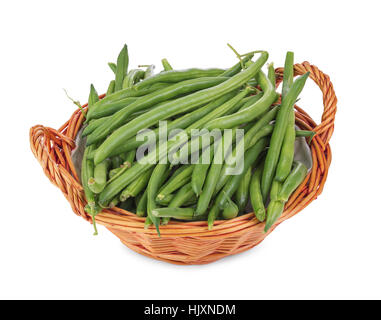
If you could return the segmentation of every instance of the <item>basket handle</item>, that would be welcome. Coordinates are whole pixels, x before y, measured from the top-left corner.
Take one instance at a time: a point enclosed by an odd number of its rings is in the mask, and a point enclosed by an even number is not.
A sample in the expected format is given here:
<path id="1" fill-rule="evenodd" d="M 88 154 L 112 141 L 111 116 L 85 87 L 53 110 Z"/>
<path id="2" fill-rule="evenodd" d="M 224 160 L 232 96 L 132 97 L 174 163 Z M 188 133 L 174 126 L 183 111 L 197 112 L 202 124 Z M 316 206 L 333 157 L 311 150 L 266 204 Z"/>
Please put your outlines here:
<path id="1" fill-rule="evenodd" d="M 75 142 L 63 133 L 51 128 L 40 125 L 36 125 L 30 129 L 30 143 L 31 149 L 34 155 L 39 162 L 43 169 L 45 174 L 53 184 L 57 186 L 63 193 L 68 200 L 74 212 L 87 220 L 90 218 L 88 216 L 83 209 L 85 202 L 84 196 L 82 191 L 83 189 L 80 183 L 73 164 L 71 161 L 71 152 L 75 147 Z"/>
<path id="2" fill-rule="evenodd" d="M 320 124 L 313 127 L 313 129 L 320 138 L 325 147 L 327 146 L 332 135 L 334 130 L 334 126 L 335 116 L 337 109 L 337 98 L 332 84 L 330 80 L 330 77 L 321 71 L 315 66 L 310 64 L 310 63 L 306 61 L 302 63 L 294 65 L 294 72 L 295 76 L 304 74 L 309 71 L 310 73 L 309 77 L 317 84 L 322 92 L 323 96 L 323 102 L 324 108 Z M 277 85 L 281 82 L 283 78 L 283 68 L 276 68 L 277 80 Z"/>

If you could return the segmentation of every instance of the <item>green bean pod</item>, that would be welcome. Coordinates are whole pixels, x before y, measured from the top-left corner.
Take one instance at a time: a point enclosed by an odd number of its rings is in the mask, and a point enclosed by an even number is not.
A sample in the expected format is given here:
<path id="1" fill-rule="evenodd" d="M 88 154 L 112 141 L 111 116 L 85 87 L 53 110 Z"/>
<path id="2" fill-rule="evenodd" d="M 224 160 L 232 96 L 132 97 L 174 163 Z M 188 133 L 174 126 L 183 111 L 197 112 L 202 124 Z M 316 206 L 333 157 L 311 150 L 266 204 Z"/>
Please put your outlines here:
<path id="1" fill-rule="evenodd" d="M 88 181 L 89 188 L 95 193 L 97 194 L 102 192 L 105 187 L 107 183 L 107 180 L 108 170 L 110 166 L 110 160 L 107 159 L 95 166 L 94 171 L 94 177 L 90 177 Z"/>
<path id="2" fill-rule="evenodd" d="M 276 170 L 275 179 L 282 182 L 286 179 L 291 170 L 292 165 L 294 156 L 295 132 L 295 114 L 292 108 L 289 115 L 289 122 L 286 129 L 284 138 L 279 157 L 279 161 Z M 282 97 L 286 96 L 292 86 L 294 74 L 293 69 L 294 60 L 294 56 L 293 52 L 287 52 L 286 57 L 283 76 Z"/>
<path id="3" fill-rule="evenodd" d="M 278 164 L 276 170 L 275 179 L 281 182 L 285 181 L 291 170 L 294 157 L 294 147 L 296 135 L 295 128 L 295 117 L 293 111 L 292 111 L 289 116 L 290 117 L 289 122 L 287 126 L 280 153 L 279 158 Z"/>
<path id="4" fill-rule="evenodd" d="M 169 151 L 172 149 L 182 145 L 182 144 L 187 141 L 179 137 L 171 141 L 164 150 L 161 150 L 160 146 L 145 157 L 147 163 L 135 163 L 130 169 L 126 171 L 111 183 L 107 185 L 103 191 L 99 196 L 99 203 L 107 203 L 127 185 L 143 172 L 153 166 L 150 163 L 167 156 Z M 203 90 L 192 95 L 192 101 L 197 100 L 200 105 L 200 100 L 205 101 L 210 101 L 227 93 L 239 87 L 256 74 L 266 61 L 268 57 L 268 53 L 262 53 L 260 58 L 253 63 L 246 69 L 226 81 L 222 84 L 209 89 Z M 181 109 L 180 105 L 176 104 L 176 107 Z M 185 105 L 189 106 L 188 101 Z M 205 93 L 207 93 L 207 98 L 205 97 Z"/>
<path id="5" fill-rule="evenodd" d="M 209 154 L 209 160 L 212 159 L 214 152 L 214 148 L 211 148 L 211 146 L 208 146 L 202 153 L 202 154 L 199 159 L 199 163 L 195 164 L 191 179 L 191 186 L 194 193 L 198 196 L 200 195 L 205 181 L 208 170 L 210 166 L 210 162 L 206 161 L 206 163 L 203 163 L 203 160 L 206 155 Z"/>
<path id="6" fill-rule="evenodd" d="M 110 81 L 110 82 L 106 92 L 106 96 L 108 96 L 113 93 L 115 92 L 115 80 L 114 80 Z"/>
<path id="7" fill-rule="evenodd" d="M 286 202 L 294 191 L 302 182 L 305 178 L 308 172 L 308 170 L 306 166 L 302 163 L 298 161 L 294 161 L 294 167 L 289 175 L 284 182 L 281 189 L 280 190 L 278 196 L 278 200 L 281 201 Z"/>
<path id="8" fill-rule="evenodd" d="M 275 89 L 276 82 L 276 78 L 274 66 L 273 62 L 268 65 L 268 77 L 271 83 L 272 83 L 274 87 Z"/>
<path id="9" fill-rule="evenodd" d="M 212 230 L 213 226 L 214 226 L 214 222 L 217 218 L 220 212 L 220 210 L 219 206 L 215 203 L 215 205 L 214 203 L 209 211 L 208 216 L 208 229 L 211 230 Z"/>
<path id="10" fill-rule="evenodd" d="M 270 81 L 261 70 L 256 76 L 259 83 L 264 93 L 260 100 L 248 107 L 242 110 L 231 115 L 225 116 L 215 119 L 208 123 L 206 127 L 209 131 L 215 128 L 223 129 L 228 128 L 232 128 L 238 125 L 249 122 L 253 120 L 261 115 L 267 111 L 270 107 L 276 100 L 278 96 L 273 85 Z"/>
<path id="11" fill-rule="evenodd" d="M 260 166 L 260 167 L 254 170 L 254 173 L 250 182 L 249 190 L 251 203 L 256 217 L 260 222 L 264 222 L 266 215 L 266 210 L 264 204 L 264 202 L 262 196 L 260 184 L 261 178 L 262 177 L 263 165 Z"/>
<path id="12" fill-rule="evenodd" d="M 172 115 L 165 117 L 163 115 L 167 109 L 166 106 L 169 104 L 173 104 L 177 106 L 174 102 L 183 98 L 171 101 L 166 101 L 177 96 L 210 87 L 222 82 L 226 78 L 216 77 L 214 78 L 205 78 L 188 80 L 157 91 L 140 98 L 126 107 L 113 114 L 112 118 L 104 123 L 93 132 L 89 137 L 87 143 L 89 145 L 103 139 L 115 129 L 119 128 L 106 139 L 108 141 L 106 146 L 111 145 L 113 146 L 121 143 L 134 135 L 141 129 L 148 128 L 160 120 L 164 120 Z M 162 102 L 164 103 L 147 112 L 143 117 L 139 116 L 124 125 L 124 121 L 134 112 L 146 109 Z M 176 108 L 173 114 L 174 115 L 182 110 L 181 108 Z M 132 127 L 135 129 L 132 134 L 126 134 L 130 132 L 128 129 Z"/>
<path id="13" fill-rule="evenodd" d="M 144 217 L 146 215 L 147 211 L 147 189 L 146 189 L 143 194 L 141 198 L 139 199 L 136 210 L 136 215 L 140 217 Z"/>
<path id="14" fill-rule="evenodd" d="M 156 228 L 158 234 L 160 237 L 159 223 L 160 225 L 160 218 L 157 217 L 153 215 L 153 211 L 156 207 L 155 199 L 160 186 L 162 182 L 162 177 L 168 169 L 168 165 L 166 164 L 157 164 L 153 171 L 148 183 L 147 192 L 147 215 L 150 219 Z"/>
<path id="15" fill-rule="evenodd" d="M 168 206 L 173 199 L 175 195 L 173 194 L 169 194 L 167 195 L 162 199 L 155 198 L 157 199 L 155 199 L 156 203 L 160 205 L 161 206 Z"/>
<path id="16" fill-rule="evenodd" d="M 270 202 L 267 209 L 267 215 L 266 222 L 264 230 L 265 234 L 266 233 L 281 215 L 284 209 L 284 203 L 280 201 L 270 201 Z"/>
<path id="17" fill-rule="evenodd" d="M 184 129 L 188 127 L 200 119 L 207 115 L 215 109 L 234 96 L 235 92 L 231 92 L 215 100 L 210 102 L 201 108 L 197 109 L 190 113 L 188 113 L 168 124 L 167 128 L 167 132 L 171 134 L 171 130 L 178 129 Z M 135 139 L 137 138 L 135 137 L 132 138 L 127 140 L 124 144 L 120 145 L 120 147 L 115 149 L 110 155 L 111 156 L 117 155 L 130 150 L 136 149 L 140 146 L 146 142 Z M 155 129 L 154 131 L 156 138 L 158 135 L 159 129 Z M 94 156 L 92 154 L 92 159 Z"/>
<path id="18" fill-rule="evenodd" d="M 229 77 L 233 76 L 242 70 L 242 65 L 244 65 L 248 62 L 253 58 L 254 54 L 249 54 L 243 58 L 242 61 L 241 63 L 241 61 L 237 63 L 230 68 L 223 72 L 220 76 L 225 76 Z"/>
<path id="19" fill-rule="evenodd" d="M 161 200 L 166 196 L 170 194 L 176 190 L 180 188 L 186 184 L 191 180 L 192 173 L 194 168 L 194 165 L 188 165 L 182 172 L 177 175 L 167 184 L 160 190 L 157 196 L 157 200 Z"/>
<path id="20" fill-rule="evenodd" d="M 190 183 L 184 185 L 175 195 L 167 207 L 174 208 L 183 206 L 186 202 L 192 199 L 195 195 L 192 189 L 192 187 Z"/>
<path id="21" fill-rule="evenodd" d="M 93 119 L 97 119 L 102 118 L 109 116 L 111 116 L 117 112 L 121 110 L 135 102 L 140 98 L 138 97 L 129 97 L 111 102 L 107 103 L 101 104 L 96 104 L 91 111 L 88 116 L 89 121 Z"/>
<path id="22" fill-rule="evenodd" d="M 127 46 L 125 44 L 118 56 L 117 61 L 115 75 L 115 91 L 121 90 L 124 78 L 126 76 L 128 67 L 129 60 Z"/>
<path id="23" fill-rule="evenodd" d="M 148 182 L 152 173 L 152 170 L 147 170 L 149 171 L 144 172 L 141 176 L 126 187 L 122 192 L 120 196 L 120 201 L 123 202 L 127 200 L 128 198 L 132 197 L 136 197 L 148 184 Z"/>
<path id="24" fill-rule="evenodd" d="M 229 220 L 227 219 L 232 219 L 238 216 L 239 210 L 238 206 L 229 198 L 227 198 L 227 203 L 224 207 L 222 213 L 223 218 Z"/>
<path id="25" fill-rule="evenodd" d="M 245 209 L 249 199 L 249 187 L 251 179 L 252 172 L 252 168 L 250 166 L 249 169 L 248 169 L 239 183 L 237 190 L 235 193 L 235 197 L 239 211 L 239 212 L 243 213 Z"/>
<path id="26" fill-rule="evenodd" d="M 115 63 L 111 62 L 109 62 L 108 65 L 114 74 L 115 76 L 116 72 L 116 69 L 117 67 Z M 116 81 L 114 80 L 113 80 L 114 82 Z"/>
<path id="27" fill-rule="evenodd" d="M 280 108 L 277 116 L 273 133 L 271 138 L 269 150 L 266 157 L 264 167 L 261 186 L 263 198 L 266 199 L 273 179 L 275 174 L 276 167 L 279 159 L 279 156 L 283 140 L 287 125 L 289 121 L 289 115 L 294 105 L 296 100 L 301 92 L 307 79 L 309 75 L 309 71 L 307 73 L 300 77 L 294 82 L 286 96 L 282 100 Z"/>
<path id="28" fill-rule="evenodd" d="M 177 70 L 173 70 L 162 72 L 150 77 L 145 79 L 134 86 L 137 91 L 141 89 L 159 82 L 164 82 L 175 83 L 183 81 L 197 78 L 208 77 L 215 77 L 221 75 L 224 71 L 221 69 L 201 69 L 193 68 L 195 69 Z"/>
<path id="29" fill-rule="evenodd" d="M 164 71 L 168 71 L 173 70 L 172 66 L 170 64 L 167 59 L 166 60 L 165 58 L 161 60 L 164 70 Z"/>
<path id="30" fill-rule="evenodd" d="M 164 208 L 156 208 L 152 210 L 152 215 L 157 218 L 162 218 L 166 217 L 179 219 L 182 220 L 192 220 L 192 219 L 194 215 L 194 208 L 171 208 L 168 207 Z"/>
<path id="31" fill-rule="evenodd" d="M 242 172 L 239 174 L 231 176 L 231 177 L 220 192 L 217 197 L 216 202 L 220 209 L 224 208 L 228 199 L 230 199 L 237 189 L 241 180 L 246 172 L 258 159 L 263 150 L 268 146 L 269 139 L 263 138 L 252 147 L 245 152 L 243 168 Z"/>

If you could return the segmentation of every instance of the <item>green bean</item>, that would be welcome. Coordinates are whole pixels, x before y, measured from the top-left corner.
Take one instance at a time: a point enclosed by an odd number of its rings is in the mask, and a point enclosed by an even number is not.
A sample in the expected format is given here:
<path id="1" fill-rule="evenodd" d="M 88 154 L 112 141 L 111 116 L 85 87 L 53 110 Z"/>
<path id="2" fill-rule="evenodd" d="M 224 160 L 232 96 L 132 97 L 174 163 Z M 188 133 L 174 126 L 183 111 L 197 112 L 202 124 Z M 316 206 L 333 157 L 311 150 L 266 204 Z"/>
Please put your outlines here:
<path id="1" fill-rule="evenodd" d="M 112 146 L 121 144 L 140 130 L 147 128 L 154 124 L 159 120 L 163 120 L 171 116 L 165 117 L 163 115 L 163 110 L 167 110 L 167 105 L 170 104 L 177 106 L 176 101 L 177 101 L 184 98 L 181 98 L 171 101 L 166 101 L 177 96 L 213 86 L 221 82 L 226 78 L 218 77 L 213 78 L 206 78 L 187 80 L 157 91 L 142 97 L 126 107 L 113 114 L 112 118 L 101 125 L 88 137 L 87 144 L 89 145 L 103 139 L 115 129 L 119 128 L 107 138 L 108 142 L 101 149 Z M 163 103 L 152 110 L 147 112 L 143 117 L 138 117 L 125 124 L 123 123 L 128 116 L 137 111 L 146 109 L 152 106 L 156 105 L 161 102 Z M 134 127 L 133 133 L 129 134 L 129 128 Z M 176 108 L 176 111 L 173 115 L 179 112 L 180 108 Z M 101 150 L 100 154 L 106 152 Z M 144 120 L 150 120 L 152 121 L 142 121 Z M 150 119 L 153 117 L 154 121 Z"/>
<path id="2" fill-rule="evenodd" d="M 169 204 L 168 207 L 172 208 L 179 207 L 183 206 L 187 201 L 191 200 L 194 195 L 195 195 L 192 189 L 191 183 L 187 183 L 189 184 L 185 184 L 175 195 Z"/>
<path id="3" fill-rule="evenodd" d="M 95 196 L 91 189 L 89 188 L 88 183 L 89 178 L 93 176 L 94 166 L 93 161 L 87 159 L 87 155 L 91 149 L 94 147 L 88 147 L 90 148 L 85 148 L 85 149 L 82 161 L 81 172 L 81 180 L 85 195 L 86 200 L 89 205 L 90 209 L 90 212 L 94 212 L 95 202 Z"/>
<path id="4" fill-rule="evenodd" d="M 184 129 L 208 114 L 235 95 L 235 92 L 231 92 L 219 98 L 210 102 L 204 106 L 191 112 L 186 114 L 170 123 L 167 128 L 167 132 L 170 133 L 174 129 Z M 117 155 L 124 152 L 129 151 L 132 149 L 136 149 L 140 146 L 146 142 L 135 139 L 137 137 L 133 137 L 125 142 L 125 143 L 118 148 L 113 151 L 110 155 L 111 156 Z M 155 129 L 154 131 L 156 138 L 158 135 L 159 129 Z M 92 159 L 94 156 L 92 153 Z"/>
<path id="5" fill-rule="evenodd" d="M 122 167 L 118 167 L 118 168 L 113 169 L 109 171 L 109 179 L 111 179 L 117 175 L 123 168 Z"/>
<path id="6" fill-rule="evenodd" d="M 117 195 L 117 196 L 113 198 L 108 207 L 108 208 L 112 208 L 116 207 L 119 203 L 120 202 L 119 197 L 119 195 Z"/>
<path id="7" fill-rule="evenodd" d="M 99 96 L 95 88 L 94 87 L 91 83 L 90 90 L 88 101 L 88 108 L 89 110 L 93 109 L 94 104 L 99 101 Z"/>
<path id="8" fill-rule="evenodd" d="M 164 71 L 168 71 L 173 70 L 172 66 L 171 66 L 167 60 L 167 58 L 166 60 L 165 58 L 161 60 L 164 70 Z"/>
<path id="9" fill-rule="evenodd" d="M 273 201 L 278 201 L 278 195 L 281 188 L 282 187 L 282 183 L 278 181 L 274 180 L 273 180 L 270 191 L 270 200 Z"/>
<path id="10" fill-rule="evenodd" d="M 297 98 L 302 90 L 307 79 L 309 75 L 309 71 L 307 73 L 300 77 L 294 82 L 286 96 L 282 100 L 280 108 L 277 116 L 273 133 L 271 138 L 269 151 L 268 152 L 265 161 L 261 185 L 263 198 L 266 199 L 273 179 L 275 174 L 276 166 L 278 162 L 281 147 L 289 118 L 289 114 L 292 109 Z"/>
<path id="11" fill-rule="evenodd" d="M 286 95 L 289 91 L 293 83 L 294 74 L 293 70 L 294 60 L 294 53 L 292 52 L 287 52 L 285 62 L 283 76 L 282 93 L 282 97 L 285 97 Z"/>
<path id="12" fill-rule="evenodd" d="M 158 82 L 165 82 L 174 83 L 186 80 L 205 77 L 215 77 L 221 75 L 224 71 L 220 69 L 199 69 L 193 68 L 195 69 L 179 70 L 173 70 L 162 72 L 146 79 L 136 84 L 134 87 L 137 91 L 148 86 L 154 84 Z"/>
<path id="13" fill-rule="evenodd" d="M 198 216 L 203 215 L 206 211 L 209 205 L 213 195 L 219 176 L 222 166 L 221 160 L 224 159 L 225 154 L 224 151 L 224 147 L 225 135 L 223 135 L 221 139 L 217 142 L 218 144 L 214 155 L 213 160 L 208 171 L 208 172 L 203 190 L 198 200 L 195 215 Z"/>
<path id="14" fill-rule="evenodd" d="M 296 130 L 296 137 L 307 137 L 311 138 L 308 140 L 312 140 L 312 139 L 316 133 L 317 132 L 305 130 Z"/>
<path id="15" fill-rule="evenodd" d="M 115 75 L 116 73 L 116 69 L 117 67 L 115 63 L 111 62 L 109 62 L 108 65 L 113 72 Z"/>
<path id="16" fill-rule="evenodd" d="M 94 171 L 94 177 L 90 177 L 88 181 L 89 188 L 95 193 L 97 194 L 102 192 L 106 185 L 107 181 L 107 177 L 108 169 L 110 166 L 110 161 L 111 160 L 107 159 L 95 166 Z"/>
<path id="17" fill-rule="evenodd" d="M 248 107 L 242 110 L 231 115 L 221 117 L 213 120 L 208 123 L 206 127 L 209 130 L 216 128 L 220 129 L 231 128 L 244 123 L 250 122 L 264 113 L 268 110 L 273 102 L 277 99 L 278 95 L 275 91 L 274 87 L 270 81 L 262 71 L 255 75 L 259 83 L 264 92 L 262 98 L 255 103 Z"/>
<path id="18" fill-rule="evenodd" d="M 166 157 L 168 153 L 172 149 L 182 145 L 186 141 L 180 136 L 173 139 L 167 145 L 167 149 L 161 150 L 160 146 L 151 152 L 145 159 L 148 162 L 144 164 L 138 162 L 111 183 L 107 185 L 103 191 L 99 196 L 99 203 L 106 203 L 109 201 L 129 183 L 143 172 L 152 166 L 151 161 L 157 161 L 163 157 Z M 256 74 L 266 61 L 268 56 L 268 52 L 264 52 L 259 59 L 249 65 L 249 67 L 226 81 L 222 84 L 209 89 L 206 89 L 191 95 L 193 101 L 197 100 L 198 104 L 202 104 L 200 100 L 205 103 L 223 95 L 224 94 L 239 87 L 254 75 Z M 182 109 L 184 105 L 188 106 L 193 103 L 189 103 L 190 96 L 188 96 L 188 101 L 183 104 L 175 104 L 176 108 Z"/>
<path id="19" fill-rule="evenodd" d="M 267 209 L 267 217 L 265 226 L 264 231 L 266 233 L 281 215 L 283 211 L 284 207 L 284 203 L 279 201 L 270 201 L 270 202 Z"/>
<path id="20" fill-rule="evenodd" d="M 235 193 L 235 197 L 239 211 L 239 212 L 243 213 L 245 209 L 249 199 L 249 186 L 251 178 L 252 170 L 250 166 L 249 169 L 248 169 L 239 183 L 238 187 Z"/>
<path id="21" fill-rule="evenodd" d="M 224 219 L 231 219 L 235 218 L 238 214 L 239 213 L 239 209 L 237 205 L 229 198 L 227 198 L 227 203 L 223 209 L 222 214 L 222 215 Z"/>
<path id="22" fill-rule="evenodd" d="M 306 166 L 302 163 L 298 161 L 296 161 L 295 160 L 293 169 L 284 182 L 281 189 L 280 190 L 278 196 L 278 200 L 281 201 L 286 202 L 295 190 L 302 182 L 305 178 L 307 174 L 308 170 Z"/>
<path id="23" fill-rule="evenodd" d="M 237 189 L 241 180 L 248 169 L 258 160 L 260 155 L 264 149 L 268 146 L 269 139 L 263 138 L 252 147 L 245 152 L 244 163 L 242 172 L 239 174 L 231 176 L 231 177 L 220 192 L 217 197 L 216 202 L 220 209 L 224 208 L 229 198 L 231 198 Z"/>
<path id="24" fill-rule="evenodd" d="M 262 165 L 254 170 L 254 173 L 251 180 L 249 188 L 250 196 L 251 203 L 256 217 L 260 222 L 264 221 L 266 216 L 266 212 L 262 195 L 261 191 L 260 182 L 263 170 L 263 163 Z"/>
<path id="25" fill-rule="evenodd" d="M 275 73 L 274 64 L 272 63 L 270 63 L 268 67 L 268 78 L 274 87 L 275 89 L 276 81 L 276 77 Z"/>
<path id="26" fill-rule="evenodd" d="M 113 93 L 115 92 L 115 80 L 111 80 L 113 81 L 110 81 L 106 94 L 106 96 L 108 96 Z"/>
<path id="27" fill-rule="evenodd" d="M 285 180 L 290 173 L 294 157 L 295 132 L 295 115 L 293 109 L 289 113 L 289 121 L 287 125 L 280 153 L 279 158 L 278 164 L 276 170 L 275 179 L 281 182 Z M 294 73 L 293 74 L 294 54 L 291 52 L 287 52 L 284 69 L 284 78 L 282 90 L 282 96 L 284 97 L 288 94 L 289 90 L 292 85 L 293 81 Z"/>
<path id="28" fill-rule="evenodd" d="M 93 109 L 89 113 L 88 117 L 90 120 L 95 119 L 103 118 L 109 116 L 111 116 L 117 112 L 137 101 L 140 97 L 128 97 L 126 98 L 109 102 L 110 103 L 99 104 L 95 105 Z"/>
<path id="29" fill-rule="evenodd" d="M 206 155 L 209 154 L 209 160 L 212 159 L 214 149 L 209 146 L 202 152 L 202 154 L 199 159 L 199 163 L 195 164 L 191 179 L 191 185 L 194 193 L 198 196 L 200 195 L 205 181 L 208 170 L 210 166 L 210 161 L 208 161 L 208 157 L 205 162 L 204 164 L 203 159 L 205 159 Z"/>
<path id="30" fill-rule="evenodd" d="M 129 71 L 123 82 L 123 89 L 130 88 L 132 88 L 135 83 L 144 78 L 145 74 L 144 70 L 140 69 L 133 69 Z"/>
<path id="31" fill-rule="evenodd" d="M 188 165 L 182 172 L 175 176 L 175 178 L 173 179 L 160 190 L 157 196 L 157 199 L 160 200 L 164 198 L 165 196 L 170 194 L 174 191 L 180 188 L 184 185 L 188 183 L 190 181 L 194 167 L 194 165 Z"/>
<path id="32" fill-rule="evenodd" d="M 129 104 L 130 98 L 135 98 L 135 100 L 140 97 L 144 96 L 169 86 L 171 84 L 162 83 L 158 83 L 146 89 L 140 90 L 136 90 L 132 88 L 128 88 L 120 90 L 109 95 L 97 102 L 87 116 L 88 122 L 94 118 L 112 114 L 109 110 L 114 110 L 111 108 L 121 108 Z"/>
<path id="33" fill-rule="evenodd" d="M 214 203 L 209 211 L 208 218 L 208 229 L 211 230 L 212 230 L 213 226 L 214 226 L 214 222 L 218 216 L 220 212 L 220 210 L 219 206 L 215 203 Z"/>
<path id="34" fill-rule="evenodd" d="M 167 195 L 162 199 L 158 199 L 156 196 L 156 200 L 155 198 L 156 203 L 160 205 L 161 206 L 168 206 L 172 200 L 173 200 L 174 196 L 173 194 L 169 194 Z"/>
<path id="35" fill-rule="evenodd" d="M 239 93 L 231 99 L 227 101 L 223 104 L 190 126 L 185 130 L 189 136 L 191 134 L 191 130 L 195 129 L 199 129 L 205 127 L 209 121 L 219 116 L 230 112 L 237 109 L 239 107 L 243 107 L 238 103 L 252 90 L 247 87 L 243 91 Z M 195 147 L 198 147 L 198 151 L 202 145 L 200 142 L 203 136 L 196 137 L 189 142 L 182 146 L 180 150 L 173 156 L 176 161 L 181 163 L 186 160 L 180 155 L 188 155 L 188 152 L 184 152 L 184 150 L 194 150 Z M 210 133 L 208 131 L 207 135 Z"/>
<path id="36" fill-rule="evenodd" d="M 222 73 L 220 76 L 225 76 L 229 77 L 233 76 L 239 72 L 240 72 L 242 68 L 242 64 L 244 65 L 245 64 L 253 58 L 254 54 L 250 54 L 248 55 L 242 59 L 242 63 L 241 62 L 241 61 L 237 63 L 233 66 Z"/>
<path id="37" fill-rule="evenodd" d="M 118 56 L 117 61 L 115 75 L 115 91 L 121 90 L 124 78 L 126 76 L 128 67 L 129 60 L 128 55 L 127 45 L 124 45 L 124 46 Z"/>
<path id="38" fill-rule="evenodd" d="M 146 215 L 147 207 L 147 188 L 144 192 L 137 205 L 136 214 L 136 215 L 140 217 L 144 217 Z"/>
<path id="39" fill-rule="evenodd" d="M 139 177 L 125 188 L 122 192 L 120 196 L 120 201 L 122 202 L 126 200 L 130 197 L 136 197 L 147 185 L 151 175 L 152 171 L 153 170 L 149 170 L 145 172 Z"/>
<path id="40" fill-rule="evenodd" d="M 194 213 L 194 208 L 171 208 L 165 207 L 167 208 L 156 208 L 152 210 L 152 215 L 157 218 L 166 217 L 174 218 L 182 220 L 192 220 Z"/>
<path id="41" fill-rule="evenodd" d="M 159 164 L 161 163 L 157 164 L 153 171 L 148 183 L 147 192 L 147 215 L 155 226 L 158 234 L 160 237 L 159 223 L 160 225 L 160 219 L 153 215 L 153 211 L 156 207 L 155 199 L 159 188 L 162 182 L 162 176 L 164 175 L 168 168 L 168 164 Z"/>
<path id="42" fill-rule="evenodd" d="M 216 188 L 217 191 L 221 190 L 229 178 L 229 174 L 228 173 L 230 165 L 229 164 L 233 163 L 233 156 L 236 156 L 237 150 L 246 150 L 254 145 L 256 141 L 270 133 L 269 128 L 265 126 L 275 118 L 279 109 L 280 108 L 276 107 L 271 110 L 265 114 L 245 133 L 244 138 L 240 141 L 238 143 L 232 152 L 227 157 L 224 165 L 218 182 Z M 236 158 L 235 162 L 238 163 L 243 159 Z"/>

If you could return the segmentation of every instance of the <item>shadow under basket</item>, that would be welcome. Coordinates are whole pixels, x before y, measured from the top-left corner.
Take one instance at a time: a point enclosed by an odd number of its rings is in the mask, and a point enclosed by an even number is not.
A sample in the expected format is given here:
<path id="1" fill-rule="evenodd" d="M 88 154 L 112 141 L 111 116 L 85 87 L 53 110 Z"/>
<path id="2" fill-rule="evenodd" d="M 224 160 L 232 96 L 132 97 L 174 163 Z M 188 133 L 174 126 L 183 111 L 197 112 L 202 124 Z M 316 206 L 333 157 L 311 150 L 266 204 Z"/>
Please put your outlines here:
<path id="1" fill-rule="evenodd" d="M 295 105 L 296 124 L 303 130 L 314 130 L 316 134 L 309 146 L 311 150 L 313 165 L 307 177 L 290 198 L 286 205 L 285 210 L 274 226 L 264 235 L 264 223 L 259 222 L 252 213 L 248 213 L 231 220 L 216 220 L 213 230 L 208 230 L 206 221 L 192 222 L 171 221 L 168 225 L 160 227 L 161 237 L 157 236 L 155 227 L 144 229 L 145 218 L 138 217 L 134 214 L 118 208 L 104 210 L 96 216 L 96 223 L 103 225 L 120 239 L 129 248 L 141 254 L 160 260 L 176 264 L 204 264 L 212 262 L 224 257 L 245 251 L 257 245 L 282 222 L 299 212 L 322 193 L 331 161 L 331 152 L 329 141 L 333 133 L 337 99 L 330 78 L 316 67 L 306 62 L 294 65 L 294 75 L 300 75 L 309 71 L 311 79 L 318 85 L 322 92 L 324 109 L 320 125 L 316 124 L 305 111 Z M 80 180 L 76 171 L 71 157 L 72 151 L 75 147 L 75 138 L 82 125 L 84 117 L 78 109 L 65 124 L 57 130 L 39 125 L 30 128 L 30 144 L 33 153 L 41 165 L 47 177 L 62 191 L 75 213 L 91 223 L 91 217 L 83 210 L 86 202 Z M 283 69 L 279 67 L 276 71 L 277 77 L 277 86 L 282 81 Z"/>

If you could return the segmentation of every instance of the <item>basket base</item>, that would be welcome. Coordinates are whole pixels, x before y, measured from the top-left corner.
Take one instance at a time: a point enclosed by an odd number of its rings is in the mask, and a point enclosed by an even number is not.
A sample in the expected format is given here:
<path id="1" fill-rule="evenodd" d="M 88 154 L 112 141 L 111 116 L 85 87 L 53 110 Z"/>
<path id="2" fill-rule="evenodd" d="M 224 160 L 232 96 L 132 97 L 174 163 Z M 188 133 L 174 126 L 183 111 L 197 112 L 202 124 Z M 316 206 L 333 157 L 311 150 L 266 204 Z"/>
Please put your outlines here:
<path id="1" fill-rule="evenodd" d="M 150 241 L 138 233 L 126 232 L 119 229 L 115 229 L 111 227 L 107 227 L 107 229 L 120 239 L 123 244 L 132 250 L 138 253 L 151 258 L 173 264 L 180 265 L 199 265 L 208 264 L 228 256 L 234 255 L 249 250 L 262 242 L 266 236 L 265 233 L 262 238 L 255 237 L 255 240 L 251 241 L 250 240 L 243 242 L 241 246 L 236 246 L 235 250 L 231 250 L 231 244 L 226 243 L 226 248 L 230 249 L 225 251 L 220 248 L 224 247 L 220 240 L 205 240 L 206 245 L 200 246 L 202 249 L 198 251 L 194 249 L 192 237 L 186 238 L 177 238 L 173 237 L 169 238 L 165 238 L 167 244 L 163 245 L 163 239 L 156 236 L 153 236 Z M 174 248 L 178 248 L 181 247 L 183 252 L 174 251 Z M 187 247 L 192 250 L 183 250 Z M 167 252 L 165 249 L 167 247 Z"/>

